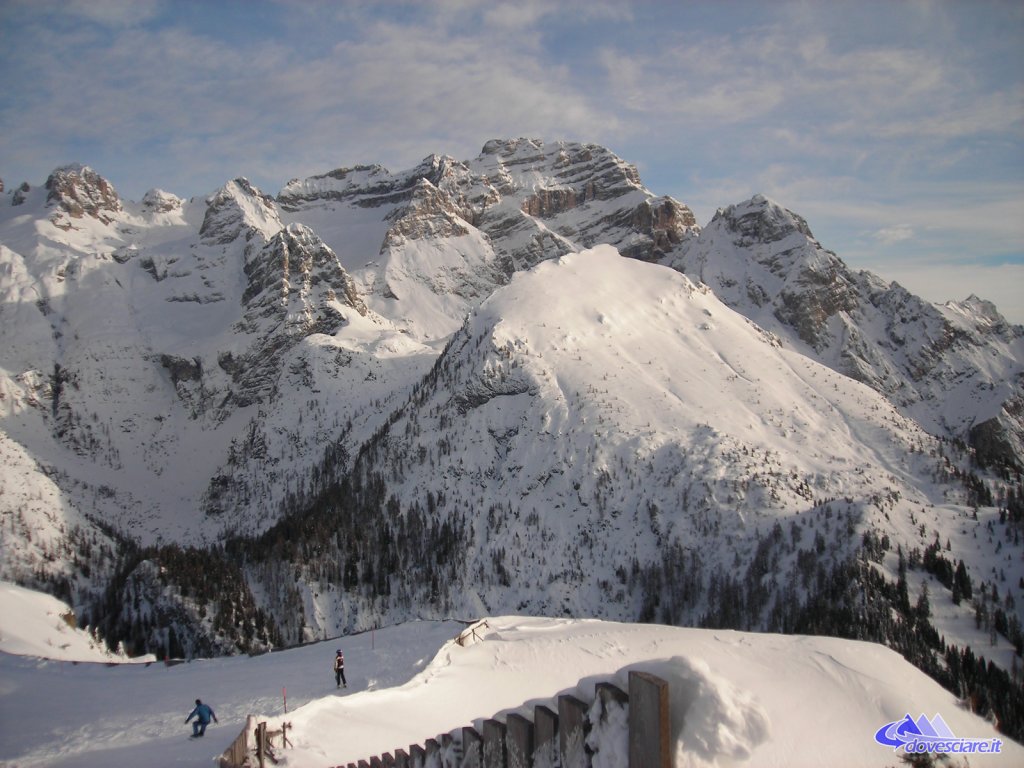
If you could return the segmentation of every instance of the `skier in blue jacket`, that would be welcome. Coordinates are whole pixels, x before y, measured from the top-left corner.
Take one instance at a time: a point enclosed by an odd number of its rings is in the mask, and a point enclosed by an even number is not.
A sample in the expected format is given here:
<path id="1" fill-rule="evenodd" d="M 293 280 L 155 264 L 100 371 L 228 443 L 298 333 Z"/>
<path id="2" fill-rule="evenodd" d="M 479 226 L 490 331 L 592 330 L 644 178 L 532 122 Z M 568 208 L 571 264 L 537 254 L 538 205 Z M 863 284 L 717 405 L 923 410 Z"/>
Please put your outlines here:
<path id="1" fill-rule="evenodd" d="M 219 722 L 214 712 L 210 706 L 201 702 L 198 698 L 195 701 L 196 705 L 185 721 L 186 725 L 195 716 L 197 721 L 193 725 L 193 737 L 202 737 L 211 719 L 215 722 Z"/>

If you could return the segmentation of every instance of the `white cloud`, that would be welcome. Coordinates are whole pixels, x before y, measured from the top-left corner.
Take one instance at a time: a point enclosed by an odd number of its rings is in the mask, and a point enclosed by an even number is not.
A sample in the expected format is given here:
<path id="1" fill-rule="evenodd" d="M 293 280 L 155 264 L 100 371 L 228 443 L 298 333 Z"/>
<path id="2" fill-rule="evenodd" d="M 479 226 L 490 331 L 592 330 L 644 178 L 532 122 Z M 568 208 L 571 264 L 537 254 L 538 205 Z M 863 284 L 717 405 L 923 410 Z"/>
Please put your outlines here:
<path id="1" fill-rule="evenodd" d="M 438 13 L 415 25 L 353 15 L 348 22 L 360 25 L 332 46 L 312 51 L 295 46 L 295 40 L 230 44 L 183 28 L 137 29 L 67 47 L 66 32 L 41 31 L 32 50 L 36 59 L 28 67 L 37 85 L 26 97 L 31 103 L 32 121 L 3 118 L 8 141 L 27 148 L 38 141 L 38 125 L 46 125 L 50 143 L 71 145 L 83 140 L 118 148 L 125 154 L 150 152 L 144 146 L 169 154 L 179 174 L 252 173 L 259 166 L 282 181 L 294 175 L 328 170 L 341 162 L 384 162 L 402 169 L 432 151 L 475 154 L 487 138 L 529 134 L 549 138 L 585 138 L 596 124 L 607 133 L 616 129 L 616 115 L 599 110 L 574 85 L 567 65 L 541 57 L 533 35 L 509 35 L 504 27 L 488 27 L 478 34 L 467 34 L 450 16 Z M 528 24 L 548 7 L 543 2 L 519 21 Z"/>
<path id="2" fill-rule="evenodd" d="M 1024 139 L 1024 89 L 1019 76 L 986 82 L 977 50 L 956 40 L 933 39 L 924 23 L 902 39 L 876 31 L 839 28 L 834 11 L 825 20 L 821 13 L 785 15 L 769 24 L 740 26 L 726 35 L 709 36 L 698 30 L 684 30 L 671 46 L 630 49 L 621 43 L 603 49 L 600 60 L 615 98 L 625 108 L 624 123 L 629 131 L 659 136 L 671 133 L 699 143 L 715 162 L 748 167 L 788 159 L 865 172 L 936 173 L 976 161 L 980 143 Z M 945 20 L 937 17 L 927 23 L 945 29 Z"/>
<path id="3" fill-rule="evenodd" d="M 914 231 L 911 227 L 904 225 L 894 225 L 879 230 L 873 233 L 873 237 L 878 241 L 884 245 L 889 245 L 914 238 Z"/>

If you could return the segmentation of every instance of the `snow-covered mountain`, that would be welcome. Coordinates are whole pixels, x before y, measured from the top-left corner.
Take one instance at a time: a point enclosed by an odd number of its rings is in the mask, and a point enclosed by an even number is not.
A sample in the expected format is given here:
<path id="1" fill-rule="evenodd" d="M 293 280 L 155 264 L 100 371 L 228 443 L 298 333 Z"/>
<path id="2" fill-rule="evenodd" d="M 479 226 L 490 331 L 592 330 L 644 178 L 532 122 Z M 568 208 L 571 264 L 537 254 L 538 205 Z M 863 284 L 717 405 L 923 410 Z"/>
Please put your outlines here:
<path id="1" fill-rule="evenodd" d="M 0 481 L 0 577 L 60 593 L 90 622 L 133 649 L 192 655 L 291 642 L 418 616 L 523 611 L 791 631 L 830 632 L 886 640 L 949 685 L 960 684 L 939 633 L 961 648 L 1003 637 L 987 654 L 1009 671 L 1024 642 L 1015 602 L 1024 586 L 1021 554 L 1024 333 L 982 300 L 935 306 L 867 273 L 852 271 L 816 241 L 804 219 L 761 196 L 721 210 L 703 230 L 683 203 L 647 191 L 634 168 L 601 146 L 521 140 L 488 142 L 475 160 L 431 156 L 408 172 L 361 165 L 290 182 L 274 197 L 237 178 L 205 198 L 185 200 L 155 189 L 137 203 L 121 200 L 108 181 L 83 165 L 58 168 L 42 187 L 19 186 L 0 201 Z"/>
<path id="2" fill-rule="evenodd" d="M 654 258 L 695 229 L 692 214 L 683 206 L 645 191 L 632 167 L 600 147 L 493 141 L 469 164 L 433 155 L 412 171 L 394 175 L 379 167 L 362 167 L 289 183 L 276 201 L 240 178 L 205 199 L 185 201 L 155 189 L 138 205 L 120 200 L 109 183 L 89 168 L 69 165 L 54 172 L 41 189 L 23 185 L 5 197 L 1 211 L 4 433 L 42 462 L 34 483 L 48 472 L 61 474 L 66 503 L 141 540 L 205 541 L 224 530 L 258 530 L 277 517 L 283 498 L 306 490 L 308 470 L 344 430 L 353 433 L 345 445 L 353 450 L 386 416 L 388 403 L 426 372 L 447 336 L 460 326 L 465 314 L 519 269 L 597 242 L 609 242 L 629 253 Z"/>
<path id="3" fill-rule="evenodd" d="M 972 296 L 963 301 L 939 305 L 920 299 L 894 283 L 887 283 L 869 272 L 855 272 L 817 242 L 805 220 L 760 195 L 748 201 L 719 210 L 692 245 L 674 254 L 665 262 L 709 286 L 722 301 L 786 340 L 787 345 L 877 390 L 933 434 L 969 441 L 981 463 L 1021 467 L 1024 456 L 1024 395 L 1021 360 L 1024 355 L 1024 331 L 1006 322 L 991 303 Z"/>
<path id="4" fill-rule="evenodd" d="M 878 496 L 875 514 L 937 502 L 941 494 L 906 478 L 928 475 L 938 443 L 871 389 L 782 347 L 778 339 L 722 304 L 710 290 L 669 269 L 624 259 L 608 245 L 540 264 L 488 298 L 467 319 L 418 391 L 391 419 L 387 430 L 366 444 L 347 480 L 370 486 L 378 473 L 386 476 L 386 491 L 401 507 L 452 520 L 464 533 L 464 589 L 480 591 L 481 606 L 500 604 L 510 583 L 522 592 L 520 609 L 622 618 L 639 614 L 644 591 L 630 588 L 625 573 L 678 547 L 691 572 L 726 570 L 737 560 L 749 562 L 758 539 L 780 521 L 813 533 L 828 499 L 847 499 L 831 506 L 860 526 Z M 588 583 L 586 564 L 596 560 L 617 566 L 620 574 Z M 695 595 L 698 615 L 708 607 Z"/>

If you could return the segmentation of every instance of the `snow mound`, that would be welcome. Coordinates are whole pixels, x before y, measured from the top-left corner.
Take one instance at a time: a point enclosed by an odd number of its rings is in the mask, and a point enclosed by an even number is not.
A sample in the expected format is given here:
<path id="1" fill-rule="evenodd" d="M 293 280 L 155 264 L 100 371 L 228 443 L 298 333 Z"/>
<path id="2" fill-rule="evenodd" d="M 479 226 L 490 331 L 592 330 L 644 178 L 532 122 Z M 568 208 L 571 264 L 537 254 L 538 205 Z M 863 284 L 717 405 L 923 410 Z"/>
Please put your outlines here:
<path id="1" fill-rule="evenodd" d="M 0 651 L 10 654 L 32 656 L 66 661 L 125 662 L 128 658 L 110 653 L 99 641 L 86 631 L 77 628 L 74 613 L 66 603 L 54 597 L 18 586 L 9 582 L 0 582 Z"/>
<path id="2" fill-rule="evenodd" d="M 714 673 L 704 660 L 678 656 L 664 662 L 644 665 L 644 670 L 669 682 L 671 708 L 672 741 L 676 746 L 675 764 L 677 768 L 718 764 L 720 760 L 748 760 L 754 753 L 756 748 L 771 736 L 770 717 L 751 692 L 735 685 L 727 679 Z"/>

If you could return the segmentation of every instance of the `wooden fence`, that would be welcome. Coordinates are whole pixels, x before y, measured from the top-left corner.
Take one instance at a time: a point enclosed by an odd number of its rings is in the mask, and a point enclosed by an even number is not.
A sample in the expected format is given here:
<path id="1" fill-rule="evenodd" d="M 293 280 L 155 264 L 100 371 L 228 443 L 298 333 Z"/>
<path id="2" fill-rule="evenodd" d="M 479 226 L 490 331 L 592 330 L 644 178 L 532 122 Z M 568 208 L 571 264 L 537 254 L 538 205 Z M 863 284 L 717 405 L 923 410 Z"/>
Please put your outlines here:
<path id="1" fill-rule="evenodd" d="M 337 768 L 554 768 L 589 768 L 600 754 L 604 765 L 627 765 L 631 768 L 668 768 L 671 764 L 668 684 L 660 678 L 643 672 L 630 671 L 627 693 L 609 682 L 596 685 L 594 701 L 588 703 L 568 694 L 559 696 L 553 707 L 536 705 L 532 719 L 513 712 L 502 721 L 496 718 L 485 720 L 480 731 L 473 727 L 427 739 L 422 745 L 415 744 Z"/>
<path id="2" fill-rule="evenodd" d="M 246 725 L 228 748 L 224 751 L 219 760 L 219 768 L 241 768 L 248 765 L 250 749 L 249 744 L 249 734 L 255 731 L 256 723 L 256 717 L 248 714 Z"/>
<path id="3" fill-rule="evenodd" d="M 291 727 L 291 723 L 282 723 L 281 730 L 271 732 L 267 730 L 267 722 L 257 722 L 255 716 L 248 714 L 246 726 L 219 758 L 219 768 L 248 768 L 257 766 L 264 768 L 268 762 L 276 765 L 278 761 L 274 749 L 273 738 L 281 737 L 279 747 L 283 748 L 290 745 L 287 734 Z M 252 737 L 252 744 L 250 747 L 250 733 Z"/>

